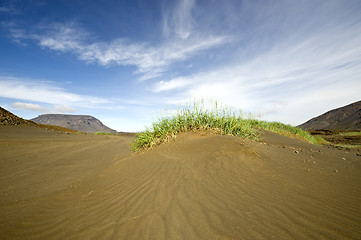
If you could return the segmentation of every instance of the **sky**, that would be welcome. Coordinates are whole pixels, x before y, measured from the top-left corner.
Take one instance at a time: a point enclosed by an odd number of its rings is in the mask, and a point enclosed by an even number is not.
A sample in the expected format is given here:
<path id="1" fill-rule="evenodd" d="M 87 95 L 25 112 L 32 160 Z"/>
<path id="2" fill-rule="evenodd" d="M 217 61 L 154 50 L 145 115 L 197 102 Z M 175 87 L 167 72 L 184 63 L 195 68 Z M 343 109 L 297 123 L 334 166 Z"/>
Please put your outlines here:
<path id="1" fill-rule="evenodd" d="M 118 131 L 142 131 L 159 117 L 165 110 L 174 109 L 196 99 L 213 100 L 235 109 L 239 109 L 269 121 L 280 121 L 287 124 L 297 125 L 330 110 L 361 100 L 361 0 L 229 0 L 225 1 L 213 0 L 154 0 L 110 0 L 106 1 L 80 0 L 27 0 L 1 0 L 0 5 L 0 106 L 25 119 L 31 119 L 41 114 L 54 113 L 84 115 L 91 115 L 99 119 L 106 125 Z"/>

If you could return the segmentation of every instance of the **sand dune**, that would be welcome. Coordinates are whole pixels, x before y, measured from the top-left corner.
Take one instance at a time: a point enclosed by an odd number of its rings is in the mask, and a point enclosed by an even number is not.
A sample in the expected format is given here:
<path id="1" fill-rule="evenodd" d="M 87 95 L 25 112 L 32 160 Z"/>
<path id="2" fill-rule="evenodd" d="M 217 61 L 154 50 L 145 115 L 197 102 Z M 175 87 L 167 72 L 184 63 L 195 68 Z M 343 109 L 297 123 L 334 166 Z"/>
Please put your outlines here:
<path id="1" fill-rule="evenodd" d="M 311 145 L 305 142 L 266 132 L 259 143 L 230 136 L 221 136 L 208 133 L 185 133 L 180 135 L 175 142 L 170 142 L 150 151 L 136 154 L 130 152 L 129 145 L 135 136 L 112 137 L 106 136 L 63 134 L 27 127 L 10 127 L 0 127 L 0 145 L 1 149 L 0 166 L 0 239 L 361 239 L 361 159 L 355 150 L 344 151 Z"/>

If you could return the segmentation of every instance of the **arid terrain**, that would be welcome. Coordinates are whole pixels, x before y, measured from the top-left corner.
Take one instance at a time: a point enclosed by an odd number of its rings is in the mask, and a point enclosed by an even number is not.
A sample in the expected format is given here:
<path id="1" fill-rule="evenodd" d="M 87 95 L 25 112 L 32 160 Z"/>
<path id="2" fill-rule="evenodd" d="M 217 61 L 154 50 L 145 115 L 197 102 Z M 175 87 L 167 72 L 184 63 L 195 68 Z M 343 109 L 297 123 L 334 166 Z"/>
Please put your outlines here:
<path id="1" fill-rule="evenodd" d="M 266 131 L 259 142 L 231 136 L 222 136 L 203 132 L 181 134 L 173 141 L 146 152 L 132 153 L 129 146 L 135 135 L 107 136 L 58 132 L 31 126 L 21 125 L 17 126 L 0 126 L 0 239 L 235 239 L 361 239 L 361 160 L 360 151 L 356 149 L 342 150 L 309 144 L 301 140 L 290 138 Z"/>

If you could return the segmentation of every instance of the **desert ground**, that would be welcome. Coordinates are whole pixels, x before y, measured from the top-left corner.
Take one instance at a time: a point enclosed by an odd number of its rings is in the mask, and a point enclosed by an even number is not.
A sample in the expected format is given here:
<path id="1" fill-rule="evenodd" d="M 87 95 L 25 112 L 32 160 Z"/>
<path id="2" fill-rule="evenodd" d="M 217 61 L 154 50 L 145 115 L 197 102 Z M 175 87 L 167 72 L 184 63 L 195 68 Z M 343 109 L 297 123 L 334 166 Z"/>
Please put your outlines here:
<path id="1" fill-rule="evenodd" d="M 218 239 L 361 239 L 361 151 L 353 149 L 336 149 L 329 147 L 312 145 L 302 140 L 290 138 L 265 131 L 258 142 L 231 136 L 221 136 L 206 132 L 190 132 L 181 134 L 173 141 L 151 150 L 138 153 L 131 152 L 129 144 L 135 139 L 134 135 L 113 136 L 88 134 L 62 133 L 29 126 L 0 126 L 0 239 Z"/>

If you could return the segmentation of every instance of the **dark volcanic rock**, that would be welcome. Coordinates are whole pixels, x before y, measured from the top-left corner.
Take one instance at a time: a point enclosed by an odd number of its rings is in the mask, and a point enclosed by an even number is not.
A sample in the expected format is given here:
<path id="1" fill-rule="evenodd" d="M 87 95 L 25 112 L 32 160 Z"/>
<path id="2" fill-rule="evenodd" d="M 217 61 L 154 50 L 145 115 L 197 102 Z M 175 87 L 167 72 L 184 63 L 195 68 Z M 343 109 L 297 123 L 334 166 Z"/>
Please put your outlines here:
<path id="1" fill-rule="evenodd" d="M 108 133 L 116 134 L 116 131 L 104 125 L 101 121 L 96 118 L 92 116 L 86 115 L 75 115 L 55 114 L 45 114 L 37 117 L 31 120 L 37 123 L 60 126 L 64 127 L 78 131 L 89 133 L 101 132 Z"/>
<path id="2" fill-rule="evenodd" d="M 299 127 L 305 130 L 318 129 L 323 129 L 346 130 L 361 130 L 361 101 L 358 101 L 349 105 L 329 111 L 324 114 L 314 118 L 298 126 Z"/>
<path id="3" fill-rule="evenodd" d="M 1 107 L 0 108 L 0 125 L 25 125 L 36 126 L 37 124 L 32 121 L 26 120 L 19 117 L 10 112 L 5 109 Z"/>

